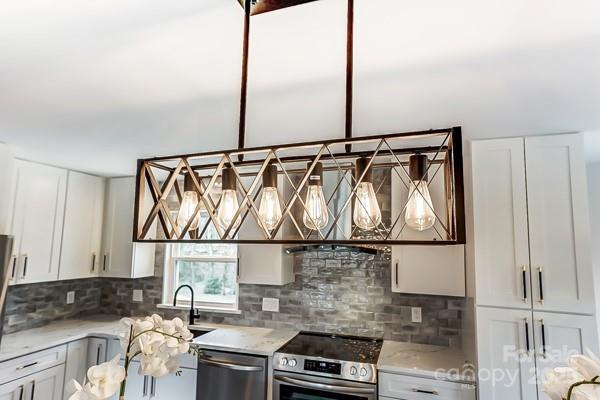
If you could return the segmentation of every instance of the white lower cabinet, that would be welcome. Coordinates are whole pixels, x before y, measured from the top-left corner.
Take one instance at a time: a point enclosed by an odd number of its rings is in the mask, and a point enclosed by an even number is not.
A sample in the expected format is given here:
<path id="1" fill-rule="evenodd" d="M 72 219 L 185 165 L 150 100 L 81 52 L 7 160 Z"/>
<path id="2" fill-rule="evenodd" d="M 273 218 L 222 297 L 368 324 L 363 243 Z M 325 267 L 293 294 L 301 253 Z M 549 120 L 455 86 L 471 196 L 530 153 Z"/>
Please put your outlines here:
<path id="1" fill-rule="evenodd" d="M 476 400 L 476 390 L 474 385 L 430 379 L 387 373 L 379 373 L 379 399 L 385 399 L 410 400 L 432 400 L 436 399 L 451 400 Z"/>
<path id="2" fill-rule="evenodd" d="M 107 339 L 101 338 L 90 338 L 88 346 L 88 366 L 98 365 L 103 362 L 107 361 L 107 349 L 108 343 Z"/>
<path id="3" fill-rule="evenodd" d="M 545 400 L 549 399 L 543 394 L 540 380 L 546 369 L 563 365 L 570 354 L 585 354 L 588 349 L 596 353 L 598 349 L 598 338 L 595 317 L 574 315 L 478 307 L 477 314 L 477 324 L 479 387 L 480 398 L 494 400 L 514 399 L 519 400 L 538 400 Z"/>
<path id="4" fill-rule="evenodd" d="M 0 400 L 61 400 L 63 393 L 64 371 L 64 365 L 60 365 L 55 367 L 41 371 L 7 383 L 0 386 Z"/>
<path id="5" fill-rule="evenodd" d="M 68 400 L 71 395 L 75 392 L 75 388 L 72 384 L 72 380 L 75 380 L 80 383 L 84 382 L 89 365 L 88 362 L 88 347 L 89 339 L 83 339 L 72 342 L 67 345 L 67 352 L 65 370 L 65 375 L 64 394 L 63 396 L 64 400 Z"/>

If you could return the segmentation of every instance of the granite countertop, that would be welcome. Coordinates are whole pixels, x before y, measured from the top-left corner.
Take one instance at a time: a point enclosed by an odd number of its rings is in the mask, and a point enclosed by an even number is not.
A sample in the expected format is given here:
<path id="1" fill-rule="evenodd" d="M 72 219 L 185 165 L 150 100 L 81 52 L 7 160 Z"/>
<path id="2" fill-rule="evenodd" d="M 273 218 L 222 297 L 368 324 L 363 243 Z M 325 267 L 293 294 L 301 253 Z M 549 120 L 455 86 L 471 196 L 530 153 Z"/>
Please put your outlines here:
<path id="1" fill-rule="evenodd" d="M 378 362 L 378 368 L 379 372 L 386 372 L 433 379 L 454 381 L 473 384 L 475 383 L 474 370 L 473 366 L 466 361 L 464 354 L 460 349 L 456 349 L 444 347 L 406 343 L 391 341 L 384 341 Z"/>
<path id="2" fill-rule="evenodd" d="M 27 330 L 3 336 L 0 348 L 0 362 L 88 337 L 98 337 L 117 338 L 119 333 L 119 321 L 122 317 L 106 315 L 97 315 L 82 319 L 70 319 L 53 322 L 43 327 Z M 189 327 L 204 330 L 212 331 L 195 339 L 193 343 L 200 348 L 269 356 L 294 337 L 299 332 L 290 330 L 277 330 L 205 323 L 200 323 Z"/>
<path id="3" fill-rule="evenodd" d="M 250 354 L 267 356 L 271 356 L 280 348 L 296 336 L 299 332 L 294 330 L 282 329 L 276 330 L 272 329 L 249 327 L 216 325 L 213 331 L 196 338 L 193 343 L 199 347 L 205 349 L 228 351 Z M 203 328 L 211 328 L 210 324 L 194 325 L 194 327 Z"/>

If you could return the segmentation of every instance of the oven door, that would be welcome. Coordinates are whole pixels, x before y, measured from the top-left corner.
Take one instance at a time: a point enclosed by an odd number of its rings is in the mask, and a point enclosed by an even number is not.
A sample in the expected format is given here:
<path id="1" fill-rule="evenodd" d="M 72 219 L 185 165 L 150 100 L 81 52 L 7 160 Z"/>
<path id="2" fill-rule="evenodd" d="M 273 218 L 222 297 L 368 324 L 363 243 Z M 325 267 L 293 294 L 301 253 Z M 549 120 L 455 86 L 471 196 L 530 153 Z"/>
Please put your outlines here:
<path id="1" fill-rule="evenodd" d="M 357 383 L 341 380 L 300 374 L 286 373 L 275 371 L 273 378 L 273 400 L 377 400 L 377 388 L 376 384 Z"/>

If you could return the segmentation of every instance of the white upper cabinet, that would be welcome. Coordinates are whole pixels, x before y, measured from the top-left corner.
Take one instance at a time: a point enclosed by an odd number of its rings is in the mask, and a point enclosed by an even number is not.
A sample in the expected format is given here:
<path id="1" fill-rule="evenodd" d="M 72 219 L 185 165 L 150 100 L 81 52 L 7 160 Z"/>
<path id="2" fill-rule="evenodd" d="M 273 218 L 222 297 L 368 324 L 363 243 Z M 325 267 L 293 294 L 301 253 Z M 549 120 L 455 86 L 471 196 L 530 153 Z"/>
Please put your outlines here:
<path id="1" fill-rule="evenodd" d="M 14 253 L 14 278 L 12 282 L 17 284 L 50 281 L 58 280 L 59 263 L 65 201 L 67 174 L 65 170 L 35 163 L 20 160 L 16 160 L 12 192 L 14 196 L 11 203 L 10 233 L 15 236 Z"/>
<path id="2" fill-rule="evenodd" d="M 132 278 L 148 277 L 154 275 L 155 245 L 150 243 L 132 243 L 135 188 L 135 178 L 131 177 L 109 179 L 105 202 L 105 209 L 101 261 L 101 275 L 109 277 Z M 149 233 L 150 237 L 155 233 L 156 227 Z"/>
<path id="3" fill-rule="evenodd" d="M 465 297 L 465 269 L 464 246 L 459 245 L 451 246 L 392 246 L 392 292 L 439 295 Z"/>
<path id="4" fill-rule="evenodd" d="M 582 134 L 567 134 L 562 135 L 525 138 L 531 261 L 534 292 L 534 309 L 541 310 L 590 314 L 595 312 L 594 301 L 587 185 L 585 167 L 585 159 Z"/>
<path id="5" fill-rule="evenodd" d="M 476 267 L 477 305 L 531 308 L 527 214 L 527 201 L 524 144 L 523 138 L 515 138 L 472 142 L 472 156 L 474 237 L 473 241 Z"/>
<path id="6" fill-rule="evenodd" d="M 5 189 L 13 187 L 14 172 L 13 174 L 14 166 L 14 160 L 11 148 L 8 145 L 0 143 L 0 187 L 5 188 L 0 194 L 0 234 L 10 234 L 10 215 L 9 215 L 12 192 Z"/>
<path id="7" fill-rule="evenodd" d="M 68 176 L 67 193 L 64 222 L 59 279 L 64 280 L 98 276 L 101 265 L 101 247 L 102 223 L 104 204 L 105 178 L 69 171 Z"/>

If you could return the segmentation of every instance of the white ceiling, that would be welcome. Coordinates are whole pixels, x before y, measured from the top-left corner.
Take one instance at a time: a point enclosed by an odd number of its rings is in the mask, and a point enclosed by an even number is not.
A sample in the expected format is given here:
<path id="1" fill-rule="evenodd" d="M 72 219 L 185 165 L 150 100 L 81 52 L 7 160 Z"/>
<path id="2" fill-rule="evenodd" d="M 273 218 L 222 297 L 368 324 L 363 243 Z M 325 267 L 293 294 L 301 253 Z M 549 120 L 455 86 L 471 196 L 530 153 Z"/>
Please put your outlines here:
<path id="1" fill-rule="evenodd" d="M 61 0 L 5 0 L 0 15 L 0 140 L 14 145 L 18 156 L 109 176 L 133 173 L 136 158 L 236 147 L 241 55 L 242 11 L 234 0 Z M 401 2 L 397 0 L 356 0 L 355 135 L 462 125 L 468 138 L 527 135 L 584 131 L 589 161 L 600 161 L 600 4 L 595 0 L 474 0 Z M 247 146 L 300 141 L 344 135 L 345 0 L 321 0 L 304 5 L 253 17 L 249 91 Z"/>

